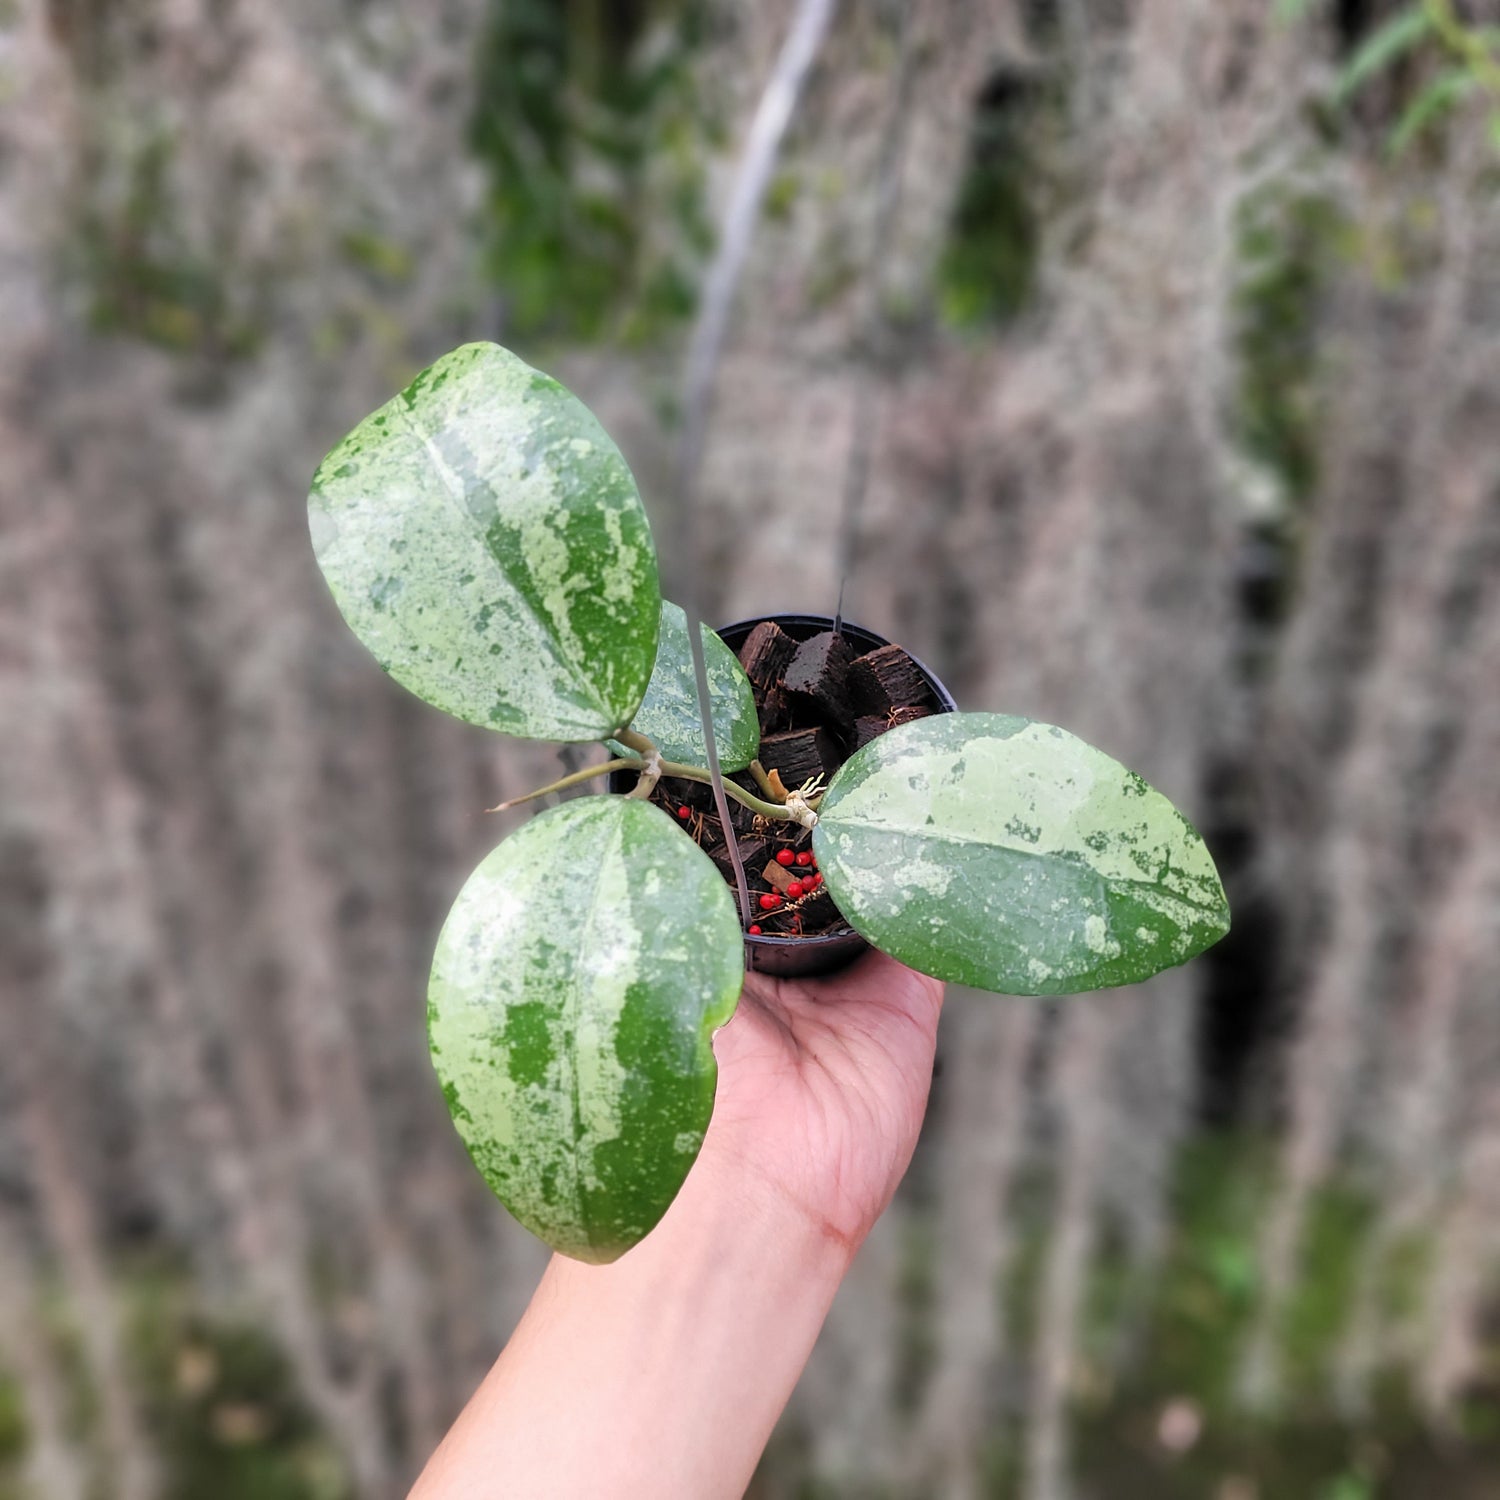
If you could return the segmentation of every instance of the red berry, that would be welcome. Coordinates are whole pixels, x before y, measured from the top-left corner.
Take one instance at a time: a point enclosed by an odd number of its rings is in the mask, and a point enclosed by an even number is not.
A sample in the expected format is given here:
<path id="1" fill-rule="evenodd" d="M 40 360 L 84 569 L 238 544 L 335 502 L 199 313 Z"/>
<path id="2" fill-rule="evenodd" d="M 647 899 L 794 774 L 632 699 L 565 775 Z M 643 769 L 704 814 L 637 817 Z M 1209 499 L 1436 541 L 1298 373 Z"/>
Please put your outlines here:
<path id="1" fill-rule="evenodd" d="M 680 805 L 677 811 L 677 815 L 679 819 L 686 820 L 690 818 L 691 814 L 691 809 L 686 805 Z"/>
<path id="2" fill-rule="evenodd" d="M 752 935 L 762 935 L 762 929 L 759 924 L 753 924 L 748 928 L 748 932 Z"/>
<path id="3" fill-rule="evenodd" d="M 782 904 L 782 899 L 780 895 L 775 893 L 765 893 L 760 898 L 760 905 L 763 910 L 768 911 L 774 910 Z"/>
<path id="4" fill-rule="evenodd" d="M 788 899 L 795 900 L 800 898 L 804 893 L 804 886 L 802 882 L 796 881 L 792 881 L 788 886 L 786 892 Z"/>
<path id="5" fill-rule="evenodd" d="M 777 863 L 784 867 L 792 865 L 795 857 L 793 853 L 790 849 L 783 848 L 777 851 L 775 858 Z"/>
<path id="6" fill-rule="evenodd" d="M 804 850 L 796 854 L 795 859 L 797 865 L 803 867 L 810 866 L 813 862 L 813 855 L 808 851 Z"/>
<path id="7" fill-rule="evenodd" d="M 813 872 L 803 880 L 802 884 L 807 888 L 814 889 L 822 884 L 823 878 L 820 872 Z"/>

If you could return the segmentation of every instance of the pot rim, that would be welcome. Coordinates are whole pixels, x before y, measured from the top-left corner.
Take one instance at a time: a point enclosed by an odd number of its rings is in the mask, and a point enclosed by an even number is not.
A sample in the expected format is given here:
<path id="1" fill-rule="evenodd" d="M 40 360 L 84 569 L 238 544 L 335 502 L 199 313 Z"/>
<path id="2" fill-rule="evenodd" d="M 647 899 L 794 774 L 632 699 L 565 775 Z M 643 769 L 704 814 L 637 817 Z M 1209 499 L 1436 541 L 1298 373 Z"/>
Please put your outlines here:
<path id="1" fill-rule="evenodd" d="M 895 643 L 880 633 L 847 618 L 837 621 L 831 616 L 798 612 L 769 612 L 716 627 L 716 633 L 723 638 L 731 634 L 747 634 L 758 624 L 768 620 L 781 625 L 809 626 L 829 630 L 837 623 L 841 630 L 850 630 L 877 643 L 872 649 Z M 857 939 L 862 948 L 869 944 L 845 919 L 845 925 L 830 932 L 801 937 L 743 933 L 745 944 L 767 950 L 792 950 L 811 955 L 836 944 L 847 945 L 850 939 Z M 902 647 L 919 670 L 938 704 L 937 713 L 957 712 L 957 704 L 941 679 L 914 653 Z"/>

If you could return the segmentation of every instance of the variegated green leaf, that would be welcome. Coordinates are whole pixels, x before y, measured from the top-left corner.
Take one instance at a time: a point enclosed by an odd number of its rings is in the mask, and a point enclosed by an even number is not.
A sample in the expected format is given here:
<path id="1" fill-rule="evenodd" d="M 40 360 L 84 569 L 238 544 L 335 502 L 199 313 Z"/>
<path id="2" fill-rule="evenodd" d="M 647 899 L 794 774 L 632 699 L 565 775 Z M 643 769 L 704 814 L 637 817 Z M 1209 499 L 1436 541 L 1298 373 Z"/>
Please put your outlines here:
<path id="1" fill-rule="evenodd" d="M 707 766 L 685 611 L 678 606 L 664 600 L 656 664 L 647 691 L 631 727 L 652 740 L 667 760 Z M 759 750 L 759 725 L 752 687 L 737 658 L 714 632 L 704 625 L 702 631 L 716 745 L 722 771 L 731 772 L 746 768 Z"/>
<path id="2" fill-rule="evenodd" d="M 1230 914 L 1215 866 L 1199 835 L 1168 800 L 1114 760 L 1059 728 L 1012 716 L 950 713 L 918 721 L 876 738 L 839 769 L 821 805 L 812 843 L 831 894 L 850 922 L 869 942 L 918 970 L 943 979 L 1010 994 L 1062 994 L 1135 982 L 1192 957 L 1227 933 Z"/>
<path id="3" fill-rule="evenodd" d="M 660 1220 L 694 1161 L 712 1110 L 717 1075 L 710 1035 L 732 1015 L 744 977 L 743 941 L 730 890 L 710 859 L 658 808 L 621 796 L 589 796 L 554 807 L 512 834 L 483 861 L 460 893 L 439 938 L 429 989 L 429 1035 L 432 1055 L 453 1118 L 470 1154 L 493 1191 L 528 1229 L 564 1254 L 595 1263 L 613 1260 L 638 1241 Z"/>
<path id="4" fill-rule="evenodd" d="M 655 552 L 643 506 L 624 460 L 588 409 L 559 384 L 494 344 L 469 344 L 440 359 L 336 446 L 317 470 L 309 503 L 313 548 L 344 618 L 389 674 L 418 695 L 464 720 L 515 735 L 575 742 L 601 739 L 629 724 L 642 698 L 654 663 L 660 603 Z"/>

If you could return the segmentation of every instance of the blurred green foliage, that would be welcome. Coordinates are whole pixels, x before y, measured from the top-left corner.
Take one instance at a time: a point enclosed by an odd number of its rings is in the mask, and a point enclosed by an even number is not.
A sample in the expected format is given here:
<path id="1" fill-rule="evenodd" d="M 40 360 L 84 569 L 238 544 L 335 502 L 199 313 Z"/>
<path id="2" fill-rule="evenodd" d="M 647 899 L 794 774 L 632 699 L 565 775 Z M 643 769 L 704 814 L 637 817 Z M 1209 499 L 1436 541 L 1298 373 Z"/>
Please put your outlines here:
<path id="1" fill-rule="evenodd" d="M 254 353 L 261 341 L 261 320 L 251 305 L 256 286 L 240 266 L 238 299 L 228 294 L 233 257 L 226 253 L 210 256 L 188 242 L 172 185 L 173 134 L 160 128 L 133 140 L 124 134 L 111 150 L 107 172 L 103 152 L 92 163 L 98 179 L 87 194 L 76 248 L 79 278 L 87 292 L 89 321 L 97 332 L 130 335 L 178 353 L 240 357 Z"/>
<path id="2" fill-rule="evenodd" d="M 1403 71 L 1394 88 L 1397 105 L 1394 122 L 1386 125 L 1386 145 L 1390 154 L 1397 157 L 1468 101 L 1482 98 L 1488 111 L 1491 137 L 1500 147 L 1500 25 L 1473 23 L 1460 15 L 1451 0 L 1414 0 L 1391 13 L 1367 34 L 1344 65 L 1334 85 L 1333 103 L 1344 108 L 1370 84 Z"/>
<path id="3" fill-rule="evenodd" d="M 159 1500 L 351 1500 L 353 1490 L 341 1456 L 321 1431 L 298 1392 L 290 1367 L 267 1334 L 253 1323 L 206 1314 L 184 1268 L 153 1264 L 125 1269 L 119 1279 L 127 1321 L 127 1344 L 138 1411 L 163 1469 Z M 99 1397 L 90 1380 L 77 1329 L 65 1301 L 50 1291 L 39 1308 L 61 1381 L 65 1424 L 95 1485 L 102 1482 Z M 23 1468 L 29 1438 L 21 1385 L 0 1372 L 0 1500 L 38 1500 L 23 1488 Z"/>
<path id="4" fill-rule="evenodd" d="M 952 327 L 968 330 L 989 328 L 1008 322 L 1024 308 L 1035 284 L 1040 246 L 1040 227 L 1034 201 L 1038 178 L 1031 145 L 1032 94 L 1026 83 L 1002 73 L 991 79 L 974 107 L 967 161 L 936 272 L 936 296 L 941 317 Z"/>
<path id="5" fill-rule="evenodd" d="M 23 1401 L 23 1394 L 19 1381 L 0 1375 L 0 1500 L 15 1500 L 20 1494 L 20 1467 L 25 1454 L 28 1441 L 28 1431 Z"/>
<path id="6" fill-rule="evenodd" d="M 1483 1484 L 1500 1472 L 1500 1361 L 1442 1434 L 1426 1425 L 1404 1380 L 1389 1370 L 1379 1376 L 1366 1413 L 1350 1417 L 1332 1403 L 1330 1376 L 1371 1223 L 1372 1201 L 1343 1183 L 1314 1195 L 1297 1288 L 1278 1334 L 1286 1397 L 1275 1412 L 1256 1417 L 1235 1400 L 1234 1379 L 1259 1292 L 1253 1246 L 1273 1192 L 1275 1154 L 1270 1143 L 1245 1136 L 1200 1134 L 1183 1150 L 1168 1198 L 1169 1238 L 1160 1267 L 1143 1273 L 1124 1240 L 1106 1233 L 1087 1288 L 1085 1334 L 1074 1367 L 1076 1470 L 1081 1491 L 1111 1500 L 1217 1500 L 1237 1476 L 1259 1500 L 1424 1500 L 1499 1494 Z M 122 1273 L 138 1402 L 164 1464 L 163 1500 L 352 1500 L 349 1474 L 298 1392 L 290 1368 L 267 1335 L 252 1323 L 206 1312 L 183 1268 L 154 1265 Z M 1016 1247 L 997 1295 L 1011 1352 L 996 1395 L 1002 1413 L 985 1446 L 986 1495 L 1011 1500 L 1021 1493 L 1026 1378 L 1020 1352 L 1033 1348 L 1049 1254 L 1053 1183 L 1037 1172 L 1021 1182 L 1009 1209 Z M 932 1366 L 934 1314 L 942 1259 L 932 1224 L 914 1204 L 901 1264 L 904 1323 L 895 1375 L 909 1417 Z M 64 1310 L 49 1303 L 47 1319 L 69 1400 L 69 1424 L 87 1441 L 99 1418 Z M 0 1375 L 0 1500 L 17 1500 L 26 1429 L 18 1385 Z M 1403 1246 L 1381 1284 L 1387 1315 L 1409 1313 L 1425 1243 Z M 805 1434 L 781 1433 L 768 1457 L 779 1473 L 799 1472 L 810 1459 Z M 1172 1408 L 1192 1414 L 1188 1441 L 1176 1445 L 1163 1439 Z M 838 1489 L 806 1481 L 797 1492 L 807 1500 L 847 1500 Z"/>
<path id="7" fill-rule="evenodd" d="M 287 1361 L 264 1331 L 251 1323 L 209 1316 L 198 1304 L 184 1276 L 152 1268 L 131 1281 L 131 1345 L 146 1419 L 166 1464 L 161 1500 L 348 1500 L 353 1490 L 341 1460 L 300 1397 Z"/>
<path id="8" fill-rule="evenodd" d="M 692 313 L 698 271 L 713 239 L 704 199 L 704 161 L 723 128 L 701 92 L 692 61 L 707 37 L 709 9 L 701 0 L 494 0 L 477 63 L 477 99 L 470 139 L 489 176 L 485 224 L 489 270 L 505 301 L 509 336 L 523 341 L 539 337 L 642 342 Z"/>
<path id="9" fill-rule="evenodd" d="M 1240 378 L 1237 413 L 1240 442 L 1249 455 L 1275 475 L 1293 506 L 1309 500 L 1317 484 L 1322 420 L 1319 306 L 1336 272 L 1353 258 L 1353 230 L 1332 198 L 1272 186 L 1243 205 L 1238 230 L 1239 276 L 1235 292 Z"/>
<path id="10" fill-rule="evenodd" d="M 1234 1383 L 1259 1296 L 1255 1244 L 1275 1191 L 1275 1143 L 1248 1135 L 1201 1133 L 1184 1149 L 1168 1194 L 1169 1237 L 1160 1266 L 1144 1271 L 1122 1235 L 1107 1226 L 1087 1285 L 1084 1339 L 1073 1360 L 1074 1475 L 1078 1493 L 1109 1500 L 1478 1500 L 1500 1494 L 1500 1409 L 1491 1390 L 1474 1393 L 1449 1431 L 1435 1432 L 1423 1421 L 1412 1393 L 1395 1373 L 1382 1371 L 1362 1415 L 1339 1411 L 1330 1396 L 1332 1367 L 1344 1332 L 1375 1205 L 1366 1195 L 1338 1182 L 1318 1192 L 1311 1206 L 1298 1286 L 1278 1335 L 1286 1395 L 1275 1411 L 1255 1416 L 1237 1398 Z M 1052 1240 L 1055 1182 L 1036 1170 L 1019 1182 L 1006 1211 L 1016 1240 L 994 1304 L 1003 1315 L 1005 1356 L 991 1378 L 997 1417 L 984 1443 L 982 1493 L 991 1500 L 1017 1500 L 1024 1492 L 1026 1402 Z M 902 1412 L 910 1416 L 933 1362 L 932 1319 L 941 1271 L 940 1245 L 920 1203 L 913 1203 L 904 1233 L 901 1277 L 904 1330 L 895 1373 Z M 807 1434 L 780 1430 L 767 1458 L 767 1474 L 798 1474 L 809 1460 Z M 1386 1314 L 1411 1312 L 1413 1253 L 1403 1253 L 1383 1286 Z M 795 1490 L 799 1500 L 856 1500 L 840 1486 L 804 1478 Z M 857 1500 L 879 1500 L 861 1489 Z"/>
<path id="11" fill-rule="evenodd" d="M 1453 1431 L 1435 1434 L 1423 1421 L 1413 1394 L 1395 1373 L 1381 1373 L 1364 1414 L 1339 1411 L 1329 1396 L 1333 1361 L 1347 1322 L 1360 1259 L 1365 1252 L 1374 1204 L 1362 1194 L 1338 1183 L 1320 1191 L 1312 1204 L 1297 1290 L 1278 1333 L 1286 1396 L 1275 1412 L 1256 1417 L 1235 1400 L 1233 1381 L 1256 1300 L 1256 1269 L 1251 1252 L 1274 1185 L 1268 1146 L 1252 1139 L 1203 1135 L 1182 1155 L 1173 1195 L 1173 1237 L 1132 1336 L 1131 1357 L 1110 1363 L 1126 1373 L 1086 1380 L 1076 1408 L 1077 1473 L 1089 1493 L 1185 1500 L 1240 1493 L 1268 1500 L 1417 1500 L 1498 1493 L 1474 1486 L 1500 1472 L 1500 1432 L 1484 1420 L 1495 1393 L 1478 1393 L 1461 1409 Z M 1383 1286 L 1387 1316 L 1411 1310 L 1409 1258 Z M 1191 1440 L 1173 1447 L 1166 1413 L 1192 1413 Z M 1100 1348 L 1120 1337 L 1116 1320 L 1095 1317 L 1091 1337 Z"/>

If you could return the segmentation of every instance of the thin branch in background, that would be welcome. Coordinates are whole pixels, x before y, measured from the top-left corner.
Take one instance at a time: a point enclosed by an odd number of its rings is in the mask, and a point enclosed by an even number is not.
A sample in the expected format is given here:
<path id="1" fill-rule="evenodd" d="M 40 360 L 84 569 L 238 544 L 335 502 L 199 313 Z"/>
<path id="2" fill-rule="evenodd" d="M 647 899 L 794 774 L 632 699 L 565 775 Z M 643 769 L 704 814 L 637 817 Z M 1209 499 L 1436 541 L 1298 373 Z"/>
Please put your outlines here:
<path id="1" fill-rule="evenodd" d="M 887 329 L 883 304 L 883 279 L 879 273 L 882 249 L 888 244 L 900 198 L 901 165 L 908 132 L 913 92 L 913 4 L 898 7 L 899 27 L 894 98 L 881 139 L 877 163 L 876 198 L 858 334 L 862 347 L 859 352 L 877 365 L 873 377 L 857 378 L 850 445 L 846 464 L 835 565 L 839 581 L 834 631 L 841 629 L 846 590 L 857 556 L 859 527 L 870 471 L 878 403 L 876 382 L 884 379 Z"/>
<path id="2" fill-rule="evenodd" d="M 729 812 L 714 734 L 703 644 L 696 528 L 697 490 L 713 399 L 714 383 L 733 302 L 768 183 L 795 106 L 832 18 L 835 0 L 800 0 L 790 29 L 758 105 L 735 179 L 716 254 L 707 276 L 703 300 L 690 344 L 685 375 L 684 420 L 678 462 L 677 489 L 685 565 L 681 582 L 682 606 L 686 613 L 700 715 L 716 807 L 734 868 L 743 926 L 751 925 L 748 887 Z"/>
<path id="3" fill-rule="evenodd" d="M 1059 12 L 1068 60 L 1071 66 L 1073 83 L 1069 91 L 1070 121 L 1079 140 L 1086 140 L 1097 111 L 1094 87 L 1095 58 L 1089 18 L 1082 0 L 1063 0 Z"/>

